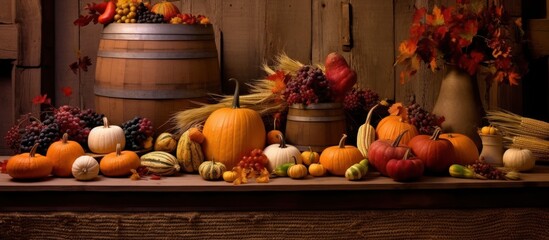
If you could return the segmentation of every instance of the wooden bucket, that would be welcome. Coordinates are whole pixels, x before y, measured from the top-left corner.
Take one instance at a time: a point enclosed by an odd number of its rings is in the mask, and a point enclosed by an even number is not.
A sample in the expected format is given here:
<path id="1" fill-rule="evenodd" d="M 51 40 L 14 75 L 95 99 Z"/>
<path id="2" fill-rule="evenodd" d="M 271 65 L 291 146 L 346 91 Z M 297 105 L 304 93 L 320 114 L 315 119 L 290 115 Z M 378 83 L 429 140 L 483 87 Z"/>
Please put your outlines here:
<path id="1" fill-rule="evenodd" d="M 295 146 L 302 151 L 308 150 L 309 145 L 313 151 L 321 153 L 326 147 L 337 145 L 341 137 L 346 131 L 345 115 L 341 103 L 322 103 L 318 104 L 313 104 L 306 106 L 299 104 L 290 105 L 287 118 L 285 135 L 287 142 Z"/>
<path id="2" fill-rule="evenodd" d="M 97 112 L 105 114 L 113 124 L 120 124 L 137 116 L 150 118 L 156 128 L 162 125 L 161 132 L 171 126 L 165 124 L 171 116 L 181 110 L 196 106 L 192 101 L 205 101 L 207 93 L 219 93 L 221 84 L 218 57 L 213 29 L 211 25 L 206 26 L 162 24 L 110 24 L 103 29 L 98 51 L 95 80 L 95 108 Z"/>

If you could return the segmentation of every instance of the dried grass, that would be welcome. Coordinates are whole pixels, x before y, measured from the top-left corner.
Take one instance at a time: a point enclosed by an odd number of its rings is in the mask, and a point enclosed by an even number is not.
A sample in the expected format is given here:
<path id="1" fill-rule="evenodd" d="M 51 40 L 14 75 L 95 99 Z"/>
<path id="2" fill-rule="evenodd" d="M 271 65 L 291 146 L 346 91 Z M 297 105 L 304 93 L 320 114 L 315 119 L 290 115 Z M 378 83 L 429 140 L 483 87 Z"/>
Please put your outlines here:
<path id="1" fill-rule="evenodd" d="M 543 139 L 549 139 L 549 123 L 531 118 L 523 117 L 519 115 L 506 111 L 488 111 L 486 117 L 490 124 L 502 131 L 509 136 L 518 136 L 531 137 Z"/>

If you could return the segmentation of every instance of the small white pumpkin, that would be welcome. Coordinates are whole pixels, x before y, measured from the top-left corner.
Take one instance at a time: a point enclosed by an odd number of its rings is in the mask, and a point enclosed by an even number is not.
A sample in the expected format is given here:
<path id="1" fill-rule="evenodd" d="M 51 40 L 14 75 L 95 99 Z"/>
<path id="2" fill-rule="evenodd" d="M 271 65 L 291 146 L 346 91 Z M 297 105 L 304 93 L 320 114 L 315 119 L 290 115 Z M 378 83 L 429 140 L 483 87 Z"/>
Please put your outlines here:
<path id="1" fill-rule="evenodd" d="M 97 177 L 99 173 L 99 164 L 93 157 L 85 155 L 77 158 L 74 162 L 72 166 L 72 174 L 77 180 L 86 181 L 91 180 Z"/>
<path id="2" fill-rule="evenodd" d="M 301 153 L 297 147 L 293 146 L 285 143 L 284 138 L 281 133 L 278 136 L 280 140 L 280 144 L 272 144 L 266 147 L 263 152 L 267 157 L 269 159 L 269 163 L 267 167 L 269 172 L 273 171 L 276 167 L 286 163 L 293 163 L 294 161 L 292 157 L 295 157 L 297 160 L 297 164 L 302 164 Z"/>
<path id="3" fill-rule="evenodd" d="M 503 156 L 503 161 L 504 167 L 516 170 L 517 171 L 528 171 L 534 168 L 536 160 L 534 154 L 528 149 L 509 148 L 511 149 L 506 150 Z"/>
<path id="4" fill-rule="evenodd" d="M 103 118 L 104 125 L 93 128 L 90 132 L 88 136 L 88 146 L 91 151 L 95 153 L 101 154 L 105 154 L 115 152 L 117 144 L 120 143 L 123 148 L 125 145 L 125 135 L 123 130 L 121 127 L 114 125 L 109 125 L 106 117 Z"/>

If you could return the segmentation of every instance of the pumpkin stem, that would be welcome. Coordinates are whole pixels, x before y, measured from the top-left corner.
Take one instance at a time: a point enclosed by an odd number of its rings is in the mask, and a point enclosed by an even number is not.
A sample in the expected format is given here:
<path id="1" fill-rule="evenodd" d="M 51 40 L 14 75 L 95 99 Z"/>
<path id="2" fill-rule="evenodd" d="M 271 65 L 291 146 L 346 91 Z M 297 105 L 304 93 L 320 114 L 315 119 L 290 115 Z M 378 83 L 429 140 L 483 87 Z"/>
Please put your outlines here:
<path id="1" fill-rule="evenodd" d="M 411 148 L 407 148 L 407 149 L 404 155 L 403 160 L 408 160 L 408 158 L 411 152 Z"/>
<path id="2" fill-rule="evenodd" d="M 347 137 L 346 133 L 345 135 L 344 133 L 343 135 L 339 142 L 339 148 L 345 148 L 345 141 Z"/>
<path id="3" fill-rule="evenodd" d="M 62 137 L 62 142 L 63 144 L 67 144 L 68 138 L 68 133 L 64 133 Z"/>
<path id="4" fill-rule="evenodd" d="M 118 158 L 121 154 L 121 144 L 119 143 L 117 143 L 116 148 L 116 155 Z"/>
<path id="5" fill-rule="evenodd" d="M 234 78 L 230 78 L 229 81 L 235 81 L 236 83 L 233 99 L 232 107 L 235 108 L 240 108 L 239 99 L 239 84 L 238 80 Z"/>
<path id="6" fill-rule="evenodd" d="M 314 158 L 314 153 L 311 147 L 312 146 L 308 146 L 309 152 L 310 152 L 309 157 L 309 161 L 312 165 Z"/>
<path id="7" fill-rule="evenodd" d="M 277 121 L 278 117 L 274 117 L 273 124 L 273 130 L 276 130 Z"/>
<path id="8" fill-rule="evenodd" d="M 286 148 L 286 146 L 284 138 L 282 135 L 283 134 L 279 134 L 277 135 L 280 140 L 280 143 L 279 148 Z"/>
<path id="9" fill-rule="evenodd" d="M 408 131 L 409 130 L 404 130 L 404 131 L 400 133 L 393 143 L 392 146 L 392 147 L 396 147 L 399 146 L 400 142 L 402 138 Z"/>
<path id="10" fill-rule="evenodd" d="M 38 147 L 39 145 L 39 143 L 35 143 L 31 149 L 29 153 L 29 157 L 32 158 L 34 158 Z"/>
<path id="11" fill-rule="evenodd" d="M 371 121 L 371 116 L 373 115 L 373 111 L 379 106 L 379 103 L 378 103 L 369 110 L 367 117 L 365 121 L 365 124 L 369 125 Z"/>
<path id="12" fill-rule="evenodd" d="M 104 128 L 109 128 L 109 124 L 107 118 L 108 117 L 103 117 Z"/>
<path id="13" fill-rule="evenodd" d="M 435 129 L 434 133 L 433 134 L 430 139 L 433 140 L 438 140 L 439 137 L 441 133 L 442 128 L 441 130 L 441 128 L 437 126 Z"/>
<path id="14" fill-rule="evenodd" d="M 293 159 L 295 164 L 297 165 L 297 163 L 298 165 L 297 160 L 295 156 L 292 156 Z"/>

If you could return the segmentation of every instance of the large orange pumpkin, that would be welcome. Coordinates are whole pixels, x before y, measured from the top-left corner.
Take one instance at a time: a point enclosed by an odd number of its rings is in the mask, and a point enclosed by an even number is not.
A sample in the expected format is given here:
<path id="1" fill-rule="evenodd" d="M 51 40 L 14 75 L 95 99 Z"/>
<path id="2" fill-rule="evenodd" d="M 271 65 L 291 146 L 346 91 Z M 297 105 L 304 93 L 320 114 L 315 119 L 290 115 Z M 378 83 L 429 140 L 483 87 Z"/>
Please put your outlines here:
<path id="1" fill-rule="evenodd" d="M 265 141 L 266 131 L 260 114 L 251 109 L 244 108 L 240 108 L 239 101 L 239 84 L 237 80 L 231 79 L 236 82 L 236 86 L 232 106 L 219 109 L 213 112 L 206 120 L 203 129 L 203 133 L 205 137 L 203 144 L 203 148 L 206 159 L 213 159 L 224 164 L 229 170 L 237 165 L 243 155 L 250 152 L 254 149 L 263 149 L 265 146 Z"/>
<path id="2" fill-rule="evenodd" d="M 456 133 L 446 133 L 439 136 L 442 139 L 446 139 L 450 141 L 454 147 L 454 149 L 456 156 L 456 163 L 461 165 L 465 165 L 472 164 L 479 158 L 479 152 L 477 147 L 473 140 L 467 136 L 462 134 Z"/>
<path id="3" fill-rule="evenodd" d="M 33 179 L 48 177 L 51 173 L 53 166 L 52 162 L 46 157 L 40 154 L 36 154 L 36 150 L 38 146 L 37 142 L 31 149 L 29 153 L 24 153 L 17 155 L 11 157 L 8 161 L 6 168 L 7 172 L 12 178 L 17 179 Z"/>
<path id="4" fill-rule="evenodd" d="M 46 157 L 52 161 L 53 166 L 52 175 L 60 177 L 72 177 L 72 166 L 75 160 L 79 157 L 85 154 L 84 150 L 78 142 L 68 140 L 68 135 L 69 134 L 65 133 L 62 138 L 62 139 L 58 141 L 51 144 L 46 153 Z"/>
<path id="5" fill-rule="evenodd" d="M 401 144 L 407 144 L 411 139 L 419 134 L 417 129 L 414 125 L 409 123 L 402 120 L 402 117 L 398 116 L 387 116 L 380 121 L 377 126 L 376 131 L 377 139 L 384 140 L 390 140 L 395 139 L 403 132 L 407 130 L 407 134 L 404 135 L 400 141 Z"/>
<path id="6" fill-rule="evenodd" d="M 354 164 L 360 162 L 364 158 L 361 152 L 356 147 L 349 145 L 345 145 L 345 141 L 348 135 L 344 134 L 340 141 L 338 146 L 332 146 L 327 148 L 321 153 L 319 162 L 327 171 L 333 175 L 341 176 L 345 176 L 345 171 Z"/>

